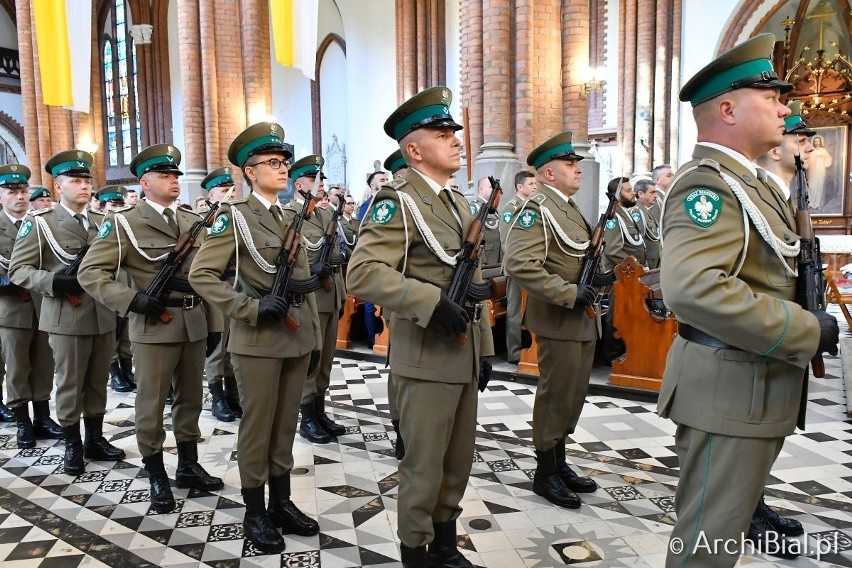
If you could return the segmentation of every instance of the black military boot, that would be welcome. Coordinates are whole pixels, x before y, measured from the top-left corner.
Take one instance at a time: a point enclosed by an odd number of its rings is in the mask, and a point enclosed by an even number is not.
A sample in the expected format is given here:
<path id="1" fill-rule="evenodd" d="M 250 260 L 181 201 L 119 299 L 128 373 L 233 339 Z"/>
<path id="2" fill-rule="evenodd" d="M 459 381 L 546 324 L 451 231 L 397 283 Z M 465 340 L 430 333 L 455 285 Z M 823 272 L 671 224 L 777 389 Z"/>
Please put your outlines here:
<path id="1" fill-rule="evenodd" d="M 242 488 L 241 492 L 246 506 L 246 511 L 243 525 L 245 538 L 251 542 L 257 549 L 269 554 L 276 554 L 284 551 L 286 547 L 284 539 L 271 522 L 266 513 L 264 502 L 264 493 L 265 489 L 262 485 L 255 488 Z"/>
<path id="2" fill-rule="evenodd" d="M 405 451 L 404 442 L 399 429 L 400 420 L 392 420 L 393 428 L 396 435 L 396 439 L 394 443 L 394 450 L 396 458 L 401 461 L 405 455 Z"/>
<path id="3" fill-rule="evenodd" d="M 236 420 L 236 416 L 229 406 L 224 394 L 222 381 L 208 382 L 208 387 L 212 397 L 211 410 L 215 418 L 224 422 L 231 422 Z"/>
<path id="4" fill-rule="evenodd" d="M 17 428 L 17 447 L 20 449 L 29 449 L 35 447 L 36 441 L 32 423 L 30 417 L 27 403 L 26 402 L 13 409 L 16 418 Z"/>
<path id="5" fill-rule="evenodd" d="M 282 528 L 283 534 L 295 534 L 301 536 L 312 536 L 319 533 L 319 524 L 299 510 L 290 498 L 290 475 L 288 473 L 283 475 L 269 477 L 270 495 L 269 506 L 267 510 L 267 516 L 273 525 Z"/>
<path id="6" fill-rule="evenodd" d="M 329 435 L 319 424 L 316 420 L 315 411 L 315 406 L 314 401 L 306 404 L 302 404 L 300 408 L 302 416 L 301 422 L 299 430 L 300 435 L 313 443 L 322 444 L 330 443 L 332 439 Z"/>
<path id="7" fill-rule="evenodd" d="M 793 537 L 801 535 L 805 532 L 801 523 L 794 519 L 782 517 L 765 503 L 764 495 L 762 494 L 755 514 L 761 513 L 773 528 L 776 532 L 788 537 Z"/>
<path id="8" fill-rule="evenodd" d="M 317 395 L 314 400 L 316 419 L 320 426 L 324 430 L 332 437 L 337 437 L 345 434 L 346 428 L 330 419 L 325 411 L 325 394 Z"/>
<path id="9" fill-rule="evenodd" d="M 440 523 L 433 524 L 435 535 L 434 539 L 428 547 L 428 560 L 430 568 L 473 568 L 473 564 L 460 553 L 457 546 L 456 520 Z"/>
<path id="10" fill-rule="evenodd" d="M 133 390 L 137 390 L 137 385 L 135 379 L 135 375 L 133 371 L 132 358 L 130 357 L 119 357 L 118 361 L 122 376 L 127 384 L 131 385 Z"/>
<path id="11" fill-rule="evenodd" d="M 56 422 L 51 419 L 50 415 L 49 400 L 42 401 L 33 401 L 33 429 L 36 439 L 63 439 L 64 435 L 63 430 Z"/>
<path id="12" fill-rule="evenodd" d="M 596 482 L 589 477 L 579 475 L 567 465 L 565 451 L 565 438 L 563 437 L 557 444 L 555 448 L 556 456 L 556 471 L 560 478 L 568 489 L 577 493 L 588 493 L 596 491 L 598 488 Z"/>
<path id="13" fill-rule="evenodd" d="M 567 488 L 556 471 L 556 452 L 555 447 L 545 451 L 536 451 L 536 456 L 538 463 L 533 482 L 533 489 L 534 493 L 543 497 L 552 503 L 567 508 L 575 509 L 580 507 L 581 501 L 574 492 Z"/>
<path id="14" fill-rule="evenodd" d="M 209 475 L 197 461 L 197 441 L 185 441 L 183 442 L 177 442 L 178 458 L 178 465 L 175 477 L 177 488 L 190 488 L 207 491 L 214 491 L 222 489 L 224 485 L 222 479 Z"/>
<path id="15" fill-rule="evenodd" d="M 400 545 L 401 556 L 401 560 L 403 568 L 429 568 L 430 564 L 429 564 L 426 546 L 422 546 L 413 548 L 409 548 L 403 544 Z"/>
<path id="16" fill-rule="evenodd" d="M 175 509 L 176 505 L 165 469 L 163 461 L 163 453 L 160 451 L 142 459 L 145 469 L 149 474 L 151 507 L 158 513 L 166 513 Z"/>
<path id="17" fill-rule="evenodd" d="M 109 368 L 109 374 L 110 384 L 113 391 L 123 393 L 133 391 L 133 385 L 126 381 L 118 361 L 111 361 Z"/>
<path id="18" fill-rule="evenodd" d="M 16 421 L 16 417 L 13 411 L 6 406 L 3 401 L 3 392 L 2 385 L 0 385 L 0 422 L 12 422 Z"/>
<path id="19" fill-rule="evenodd" d="M 745 539 L 751 542 L 755 549 L 765 554 L 785 559 L 793 559 L 799 556 L 798 549 L 800 548 L 799 543 L 791 543 L 775 530 L 759 506 L 753 516 L 747 533 Z"/>
<path id="20" fill-rule="evenodd" d="M 223 381 L 224 383 L 224 395 L 228 405 L 237 418 L 242 418 L 243 412 L 242 408 L 240 404 L 240 400 L 236 378 L 232 376 L 226 376 Z"/>
<path id="21" fill-rule="evenodd" d="M 127 456 L 124 451 L 110 444 L 103 435 L 103 416 L 96 417 L 84 417 L 85 441 L 83 447 L 85 458 L 98 461 L 118 461 L 123 459 Z"/>
<path id="22" fill-rule="evenodd" d="M 71 425 L 63 427 L 65 439 L 64 469 L 66 474 L 77 476 L 85 472 L 85 466 L 83 458 L 83 448 L 80 431 L 80 424 L 77 422 Z"/>

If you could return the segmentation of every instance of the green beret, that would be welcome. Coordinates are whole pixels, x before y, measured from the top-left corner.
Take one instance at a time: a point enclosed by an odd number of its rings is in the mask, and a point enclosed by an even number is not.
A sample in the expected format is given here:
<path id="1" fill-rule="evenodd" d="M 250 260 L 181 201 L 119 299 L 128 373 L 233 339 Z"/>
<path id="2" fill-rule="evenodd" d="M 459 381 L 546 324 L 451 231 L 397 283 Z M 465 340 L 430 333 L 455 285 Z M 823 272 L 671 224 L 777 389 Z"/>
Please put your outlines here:
<path id="1" fill-rule="evenodd" d="M 809 128 L 808 128 L 801 115 L 802 113 L 801 109 L 802 105 L 800 101 L 792 101 L 786 106 L 791 110 L 791 114 L 785 118 L 785 127 L 784 134 L 799 134 L 807 136 L 813 136 L 817 132 Z"/>
<path id="2" fill-rule="evenodd" d="M 80 150 L 67 150 L 53 155 L 45 165 L 45 171 L 52 176 L 55 177 L 62 175 L 84 178 L 91 178 L 90 168 L 95 158 L 90 153 Z"/>
<path id="3" fill-rule="evenodd" d="M 558 159 L 563 160 L 580 161 L 584 158 L 577 154 L 573 148 L 572 143 L 573 133 L 570 131 L 566 131 L 551 138 L 536 148 L 528 155 L 527 164 L 537 169 L 552 160 Z"/>
<path id="4" fill-rule="evenodd" d="M 27 166 L 19 164 L 8 164 L 0 166 L 0 188 L 11 189 L 18 189 L 28 187 L 28 181 L 31 176 L 31 171 Z"/>
<path id="5" fill-rule="evenodd" d="M 151 171 L 173 173 L 180 175 L 184 174 L 178 167 L 181 161 L 181 153 L 175 146 L 168 144 L 158 144 L 147 147 L 137 154 L 132 160 L 129 167 L 131 172 L 135 177 L 140 178 L 146 173 Z"/>
<path id="6" fill-rule="evenodd" d="M 127 190 L 124 186 L 118 185 L 107 185 L 97 191 L 95 195 L 99 202 L 103 203 L 110 201 L 119 201 L 123 202 L 125 199 Z"/>
<path id="7" fill-rule="evenodd" d="M 304 176 L 315 177 L 317 173 L 320 173 L 320 179 L 328 179 L 321 171 L 324 164 L 324 159 L 318 155 L 309 155 L 300 159 L 292 164 L 289 171 L 290 178 L 294 180 Z"/>
<path id="8" fill-rule="evenodd" d="M 31 202 L 43 197 L 52 198 L 50 191 L 43 187 L 35 186 L 30 188 L 29 201 Z"/>
<path id="9" fill-rule="evenodd" d="M 773 34 L 768 33 L 756 36 L 736 46 L 711 62 L 692 77 L 680 90 L 679 97 L 681 101 L 689 101 L 693 107 L 724 93 L 741 88 L 778 88 L 782 94 L 792 90 L 793 85 L 777 78 L 770 59 L 774 48 L 775 38 Z"/>
<path id="10" fill-rule="evenodd" d="M 384 168 L 394 174 L 398 171 L 403 168 L 408 168 L 407 164 L 402 154 L 401 150 L 398 149 L 390 155 L 386 159 L 383 164 Z"/>
<path id="11" fill-rule="evenodd" d="M 273 122 L 262 122 L 250 126 L 234 139 L 228 150 L 228 159 L 232 164 L 242 168 L 250 156 L 257 154 L 272 153 L 284 155 L 284 159 L 292 159 L 292 154 L 283 142 L 285 134 L 282 126 Z"/>
<path id="12" fill-rule="evenodd" d="M 231 168 L 229 166 L 225 166 L 212 171 L 202 180 L 201 185 L 202 189 L 207 192 L 216 187 L 223 186 L 231 186 L 235 185 L 231 172 Z"/>
<path id="13" fill-rule="evenodd" d="M 448 110 L 452 100 L 452 92 L 446 87 L 441 86 L 427 89 L 413 96 L 396 109 L 384 123 L 384 131 L 390 137 L 398 141 L 413 130 L 426 127 L 431 128 L 437 128 L 448 127 L 458 131 L 463 127 L 455 122 Z"/>

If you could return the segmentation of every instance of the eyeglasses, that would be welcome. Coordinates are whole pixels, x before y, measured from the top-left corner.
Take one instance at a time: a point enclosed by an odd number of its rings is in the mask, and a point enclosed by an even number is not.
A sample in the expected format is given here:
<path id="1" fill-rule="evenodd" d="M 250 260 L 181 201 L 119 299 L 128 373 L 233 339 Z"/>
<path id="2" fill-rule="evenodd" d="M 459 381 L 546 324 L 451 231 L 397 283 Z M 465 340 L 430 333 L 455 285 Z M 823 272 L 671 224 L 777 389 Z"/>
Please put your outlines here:
<path id="1" fill-rule="evenodd" d="M 345 201 L 345 204 L 348 205 L 353 205 L 356 203 L 353 201 Z"/>
<path id="2" fill-rule="evenodd" d="M 245 166 L 253 167 L 262 164 L 268 165 L 271 169 L 278 170 L 283 166 L 287 165 L 287 161 L 276 158 L 272 158 L 265 160 L 256 162 L 252 164 L 245 164 Z"/>

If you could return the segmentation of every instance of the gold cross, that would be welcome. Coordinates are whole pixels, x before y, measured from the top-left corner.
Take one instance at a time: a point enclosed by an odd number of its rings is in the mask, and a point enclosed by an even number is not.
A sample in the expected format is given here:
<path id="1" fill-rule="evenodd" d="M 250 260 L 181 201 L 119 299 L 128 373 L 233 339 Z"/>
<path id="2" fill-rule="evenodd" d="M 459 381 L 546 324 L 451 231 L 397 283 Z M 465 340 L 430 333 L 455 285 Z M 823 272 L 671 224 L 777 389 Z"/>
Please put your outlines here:
<path id="1" fill-rule="evenodd" d="M 829 12 L 825 0 L 820 0 L 811 15 L 805 17 L 808 20 L 815 19 L 819 19 L 819 45 L 818 50 L 823 52 L 824 32 L 825 22 L 826 18 L 836 15 L 836 12 Z M 824 11 L 820 12 L 821 7 Z"/>

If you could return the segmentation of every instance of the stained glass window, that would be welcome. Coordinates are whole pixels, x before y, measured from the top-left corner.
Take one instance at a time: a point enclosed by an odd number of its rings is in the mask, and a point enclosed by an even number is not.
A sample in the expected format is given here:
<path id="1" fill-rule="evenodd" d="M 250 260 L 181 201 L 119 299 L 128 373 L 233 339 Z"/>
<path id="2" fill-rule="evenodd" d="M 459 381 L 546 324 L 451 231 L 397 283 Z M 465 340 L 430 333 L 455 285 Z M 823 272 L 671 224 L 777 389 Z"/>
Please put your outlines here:
<path id="1" fill-rule="evenodd" d="M 141 121 L 138 104 L 136 47 L 129 32 L 130 20 L 126 0 L 116 0 L 107 18 L 103 40 L 104 127 L 110 167 L 118 167 L 128 165 L 132 157 L 141 149 Z"/>

